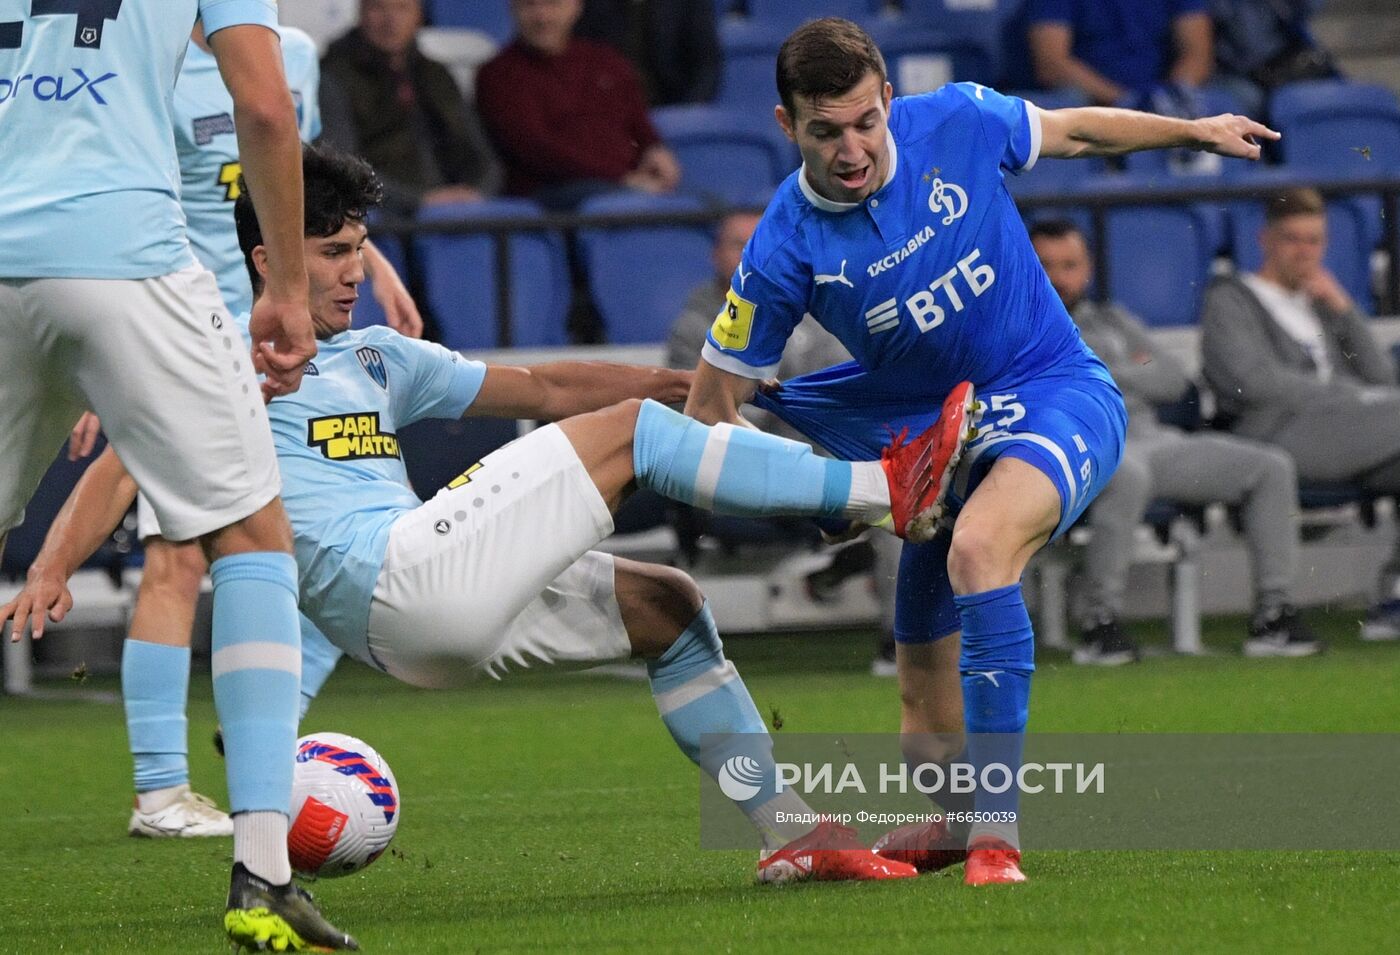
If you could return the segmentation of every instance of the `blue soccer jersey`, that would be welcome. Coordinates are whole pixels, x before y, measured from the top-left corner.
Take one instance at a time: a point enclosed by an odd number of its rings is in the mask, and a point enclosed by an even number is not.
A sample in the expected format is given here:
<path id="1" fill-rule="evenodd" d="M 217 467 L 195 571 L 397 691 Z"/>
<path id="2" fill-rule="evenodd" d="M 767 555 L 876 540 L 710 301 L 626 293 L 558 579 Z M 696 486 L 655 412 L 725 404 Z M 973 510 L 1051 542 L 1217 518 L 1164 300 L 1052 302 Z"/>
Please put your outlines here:
<path id="1" fill-rule="evenodd" d="M 180 177 L 172 128 L 174 117 L 172 94 L 197 16 L 208 34 L 239 24 L 276 25 L 276 2 L 265 0 L 0 0 L 0 194 L 0 277 L 148 278 L 168 274 L 194 264 L 180 207 Z"/>
<path id="2" fill-rule="evenodd" d="M 174 92 L 175 136 L 181 179 L 181 203 L 186 219 L 189 241 L 198 260 L 216 276 L 221 294 L 230 313 L 236 315 L 251 311 L 252 292 L 233 220 L 233 204 L 238 196 L 238 177 L 241 171 L 233 117 L 233 99 L 223 82 L 214 56 L 191 42 Z M 319 92 L 319 67 L 315 44 L 305 33 L 294 28 L 280 27 L 284 69 L 296 105 L 301 139 L 308 143 L 320 135 Z"/>
<path id="3" fill-rule="evenodd" d="M 394 520 L 421 504 L 410 485 L 397 438 L 400 428 L 424 418 L 459 418 L 476 398 L 485 375 L 485 366 L 434 344 L 408 339 L 384 327 L 345 331 L 321 343 L 297 393 L 275 399 L 268 408 L 283 483 L 282 498 L 293 527 L 301 590 L 301 609 L 340 648 L 369 663 L 366 632 L 370 604 Z"/>

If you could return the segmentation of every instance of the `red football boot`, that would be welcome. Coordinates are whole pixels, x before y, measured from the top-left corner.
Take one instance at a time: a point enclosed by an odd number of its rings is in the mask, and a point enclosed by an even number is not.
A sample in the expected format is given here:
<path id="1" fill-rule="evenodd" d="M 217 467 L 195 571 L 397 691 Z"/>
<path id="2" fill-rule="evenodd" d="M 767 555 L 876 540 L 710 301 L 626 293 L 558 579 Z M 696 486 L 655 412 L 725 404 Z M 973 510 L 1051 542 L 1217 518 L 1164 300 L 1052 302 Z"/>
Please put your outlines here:
<path id="1" fill-rule="evenodd" d="M 965 873 L 965 884 L 972 886 L 1019 883 L 1026 882 L 1027 878 L 1020 868 L 1021 852 L 998 840 L 990 839 L 973 843 L 968 852 Z"/>
<path id="2" fill-rule="evenodd" d="M 819 881 L 878 880 L 916 877 L 918 873 L 915 868 L 904 863 L 883 858 L 861 844 L 853 829 L 824 821 L 810 832 L 760 857 L 757 872 L 757 881 L 769 883 L 812 880 Z"/>
<path id="3" fill-rule="evenodd" d="M 940 819 L 927 823 L 918 823 L 898 828 L 887 833 L 875 842 L 872 849 L 883 858 L 905 863 L 912 866 L 922 873 L 935 872 L 967 860 L 967 852 L 964 842 L 951 835 L 944 821 Z"/>
<path id="4" fill-rule="evenodd" d="M 907 442 L 907 428 L 896 436 L 882 452 L 881 463 L 889 482 L 893 528 L 895 535 L 914 542 L 924 542 L 932 539 L 945 510 L 945 497 L 966 443 L 973 437 L 972 413 L 975 401 L 973 384 L 965 381 L 954 387 L 944 402 L 939 419 L 919 436 Z"/>

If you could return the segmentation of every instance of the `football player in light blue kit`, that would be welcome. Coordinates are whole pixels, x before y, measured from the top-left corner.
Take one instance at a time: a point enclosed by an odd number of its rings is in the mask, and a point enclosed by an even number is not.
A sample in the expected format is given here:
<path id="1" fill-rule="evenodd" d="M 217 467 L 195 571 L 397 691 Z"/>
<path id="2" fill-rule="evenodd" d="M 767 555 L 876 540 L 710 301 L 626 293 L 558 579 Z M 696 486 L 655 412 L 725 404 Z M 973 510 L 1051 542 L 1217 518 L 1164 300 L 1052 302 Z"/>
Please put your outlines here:
<path id="1" fill-rule="evenodd" d="M 186 716 L 191 636 L 199 590 L 208 565 L 197 543 L 166 540 L 144 495 L 137 502 L 137 528 L 146 558 L 122 658 L 122 691 L 134 768 L 136 800 L 127 829 L 132 835 L 150 837 L 228 836 L 233 822 L 207 798 L 190 790 Z M 181 203 L 194 256 L 216 276 L 223 301 L 243 332 L 253 297 L 233 220 L 240 170 L 233 116 L 234 106 L 200 24 L 196 24 L 174 91 L 174 129 L 181 176 Z M 110 446 L 94 465 L 94 478 L 75 489 L 59 518 L 56 540 L 73 546 L 46 548 L 28 572 L 29 582 L 57 588 L 76 568 L 71 562 L 87 543 L 66 533 L 66 526 L 92 534 L 114 525 L 111 512 L 130 495 L 109 493 L 112 482 L 127 479 L 117 454 Z M 280 33 L 284 68 L 296 108 L 300 137 L 308 143 L 320 135 L 319 66 L 314 42 L 298 29 L 282 27 Z M 422 327 L 415 307 L 391 265 L 369 244 L 365 261 L 391 325 L 415 336 Z M 341 653 L 312 627 L 302 626 L 301 717 L 336 665 Z M 70 440 L 70 458 L 80 456 L 99 428 L 95 415 L 84 415 Z"/>
<path id="2" fill-rule="evenodd" d="M 272 0 L 1 0 L 0 5 L 0 210 L 0 415 L 0 534 L 22 520 L 24 504 L 83 408 L 98 414 L 116 451 L 148 496 L 163 530 L 174 540 L 200 540 L 210 558 L 215 597 L 213 663 L 216 706 L 225 732 L 235 861 L 224 927 L 235 941 L 353 947 L 353 939 L 328 924 L 290 880 L 286 840 L 300 668 L 296 569 L 262 397 L 294 392 L 316 347 L 309 319 L 300 226 L 302 193 L 295 110 L 283 74 Z M 212 276 L 197 263 L 184 232 L 171 106 L 174 86 L 193 26 L 200 17 L 232 98 L 244 175 L 256 186 L 268 230 L 269 281 L 251 316 L 252 354 L 237 334 Z"/>
<path id="3" fill-rule="evenodd" d="M 1241 116 L 1185 121 L 1108 108 L 1046 111 L 973 83 L 954 84 L 929 94 L 892 100 L 883 59 L 868 35 L 851 22 L 830 17 L 800 27 L 778 54 L 779 125 L 800 148 L 804 165 L 781 185 L 741 260 L 726 305 L 708 336 L 686 412 L 703 420 L 739 422 L 738 407 L 752 398 L 842 458 L 875 458 L 891 430 L 917 432 L 937 421 L 953 444 L 977 431 L 948 477 L 947 514 L 953 528 L 927 543 L 905 545 L 898 582 L 896 640 L 907 757 L 916 762 L 956 756 L 965 724 L 970 763 L 1019 765 L 1033 666 L 1033 637 L 1019 582 L 1031 554 L 1072 524 L 1112 474 L 1121 453 L 1126 418 L 1121 397 L 1103 364 L 1086 348 L 1040 267 L 1003 179 L 1051 156 L 1112 155 L 1147 148 L 1190 147 L 1257 159 L 1256 137 L 1275 139 L 1277 134 Z M 970 830 L 951 834 L 939 824 L 898 830 L 876 843 L 881 852 L 930 870 L 959 860 L 968 845 L 968 884 L 1021 881 L 1014 786 L 1008 794 L 977 793 L 974 806 L 944 799 L 945 809 L 977 811 Z M 855 361 L 787 382 L 777 392 L 756 395 L 759 383 L 775 371 L 788 334 L 808 311 L 843 342 Z"/>

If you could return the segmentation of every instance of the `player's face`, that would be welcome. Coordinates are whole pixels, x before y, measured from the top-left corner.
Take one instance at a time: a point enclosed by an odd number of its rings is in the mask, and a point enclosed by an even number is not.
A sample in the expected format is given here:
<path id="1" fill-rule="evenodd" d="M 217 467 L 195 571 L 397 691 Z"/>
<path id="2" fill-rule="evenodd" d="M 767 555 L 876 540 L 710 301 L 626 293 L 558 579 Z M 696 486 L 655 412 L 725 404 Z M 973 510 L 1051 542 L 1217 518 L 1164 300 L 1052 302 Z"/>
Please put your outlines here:
<path id="1" fill-rule="evenodd" d="M 582 0 L 512 0 L 512 9 L 521 39 L 529 46 L 549 52 L 560 52 L 567 44 L 575 24 L 582 12 Z"/>
<path id="2" fill-rule="evenodd" d="M 1298 289 L 1321 268 L 1326 248 L 1326 221 L 1323 215 L 1301 214 L 1289 216 L 1265 227 L 1260 234 L 1265 266 L 1281 284 L 1290 289 Z"/>
<path id="3" fill-rule="evenodd" d="M 845 94 L 813 100 L 802 96 L 796 96 L 792 115 L 782 106 L 777 107 L 778 122 L 785 132 L 797 145 L 806 165 L 809 184 L 823 197 L 838 202 L 860 202 L 883 186 L 889 167 L 887 127 L 891 88 L 874 73 L 870 73 Z"/>
<path id="4" fill-rule="evenodd" d="M 740 264 L 744 248 L 757 227 L 760 217 L 751 213 L 737 213 L 724 218 L 713 251 L 713 261 L 718 281 L 726 288 Z"/>
<path id="5" fill-rule="evenodd" d="M 1038 236 L 1033 242 L 1036 253 L 1051 282 L 1067 309 L 1071 309 L 1082 300 L 1092 278 L 1092 264 L 1084 238 L 1075 232 L 1061 237 Z"/>
<path id="6" fill-rule="evenodd" d="M 358 287 L 366 279 L 362 255 L 367 230 L 362 223 L 348 222 L 338 232 L 326 237 L 306 237 L 304 243 L 309 285 L 309 308 L 318 338 L 326 338 L 350 328 L 353 307 L 358 299 Z"/>

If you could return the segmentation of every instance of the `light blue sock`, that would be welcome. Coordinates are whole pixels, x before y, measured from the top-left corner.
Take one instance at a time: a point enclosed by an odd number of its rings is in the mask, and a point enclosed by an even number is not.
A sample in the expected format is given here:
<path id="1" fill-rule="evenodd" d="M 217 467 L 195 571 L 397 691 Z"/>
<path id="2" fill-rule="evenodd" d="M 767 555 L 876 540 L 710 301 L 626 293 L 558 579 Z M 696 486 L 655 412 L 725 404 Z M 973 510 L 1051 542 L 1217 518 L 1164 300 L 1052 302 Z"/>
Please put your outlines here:
<path id="1" fill-rule="evenodd" d="M 189 647 L 175 647 L 130 638 L 124 641 L 121 665 L 121 683 L 130 747 L 134 762 L 135 789 L 139 793 L 188 784 L 186 709 L 191 655 Z"/>
<path id="2" fill-rule="evenodd" d="M 666 653 L 647 664 L 653 695 L 664 723 L 683 753 L 719 783 L 721 790 L 753 821 L 768 848 L 775 848 L 813 828 L 811 823 L 778 823 L 778 814 L 811 814 L 811 810 L 790 788 L 778 794 L 771 738 L 738 672 L 724 657 L 720 639 L 707 602 Z"/>
<path id="3" fill-rule="evenodd" d="M 301 673 L 299 722 L 305 719 L 309 706 L 333 671 L 342 655 L 342 651 L 331 643 L 308 617 L 301 613 L 300 618 L 301 640 Z"/>
<path id="4" fill-rule="evenodd" d="M 1028 712 L 1031 677 L 1034 670 L 1034 638 L 1020 583 L 979 593 L 955 597 L 962 624 L 960 672 L 962 677 L 965 722 L 968 735 L 968 758 L 981 780 L 983 767 L 996 763 L 1007 766 L 1013 774 L 1019 770 Z M 1005 793 L 990 793 L 979 789 L 975 797 L 976 812 L 994 814 L 1016 812 L 1020 797 L 1013 780 Z M 1017 846 L 1016 825 L 973 825 L 971 839 L 984 832 Z M 1002 781 L 998 773 L 988 780 L 997 787 Z"/>
<path id="5" fill-rule="evenodd" d="M 295 747 L 301 664 L 297 603 L 297 567 L 289 554 L 262 552 L 233 555 L 216 560 L 209 568 L 214 588 L 212 668 L 215 703 L 223 733 L 231 813 L 262 811 L 289 814 Z"/>
<path id="6" fill-rule="evenodd" d="M 721 513 L 748 516 L 796 515 L 852 518 L 873 523 L 889 515 L 888 485 L 878 462 L 846 462 L 817 456 L 807 445 L 750 429 L 726 424 L 707 426 L 647 399 L 639 412 L 634 438 L 634 469 L 639 486 L 650 488 L 671 499 Z"/>

